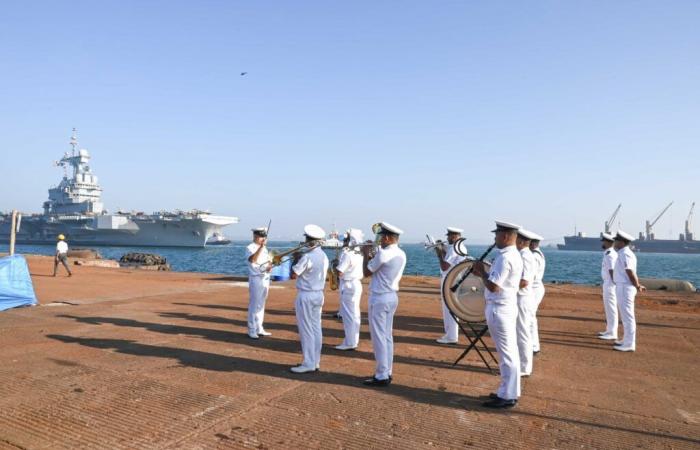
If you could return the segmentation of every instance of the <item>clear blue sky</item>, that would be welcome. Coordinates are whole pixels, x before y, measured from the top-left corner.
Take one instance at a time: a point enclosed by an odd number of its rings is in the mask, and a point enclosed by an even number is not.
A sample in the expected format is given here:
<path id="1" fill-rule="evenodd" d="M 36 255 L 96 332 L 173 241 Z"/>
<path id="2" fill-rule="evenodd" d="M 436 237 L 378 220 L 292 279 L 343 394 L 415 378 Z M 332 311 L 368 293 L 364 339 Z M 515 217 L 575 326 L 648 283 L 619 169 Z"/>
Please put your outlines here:
<path id="1" fill-rule="evenodd" d="M 101 179 L 106 207 L 143 210 L 205 208 L 242 219 L 226 232 L 233 237 L 247 237 L 249 228 L 273 220 L 274 236 L 297 237 L 305 223 L 365 228 L 381 218 L 406 229 L 406 240 L 419 241 L 426 232 L 438 235 L 446 224 L 464 227 L 473 242 L 487 242 L 494 218 L 510 219 L 553 239 L 573 232 L 574 225 L 590 234 L 600 232 L 605 218 L 622 201 L 622 227 L 636 235 L 645 221 L 672 199 L 677 204 L 657 225 L 657 236 L 679 233 L 692 200 L 700 200 L 700 1 L 387 2 L 143 1 L 4 2 L 0 16 L 0 129 L 2 133 L 0 210 L 39 211 L 48 187 L 60 181 L 61 171 L 50 164 L 67 150 L 71 127 L 78 127 L 81 146 L 93 152 L 93 169 Z"/>

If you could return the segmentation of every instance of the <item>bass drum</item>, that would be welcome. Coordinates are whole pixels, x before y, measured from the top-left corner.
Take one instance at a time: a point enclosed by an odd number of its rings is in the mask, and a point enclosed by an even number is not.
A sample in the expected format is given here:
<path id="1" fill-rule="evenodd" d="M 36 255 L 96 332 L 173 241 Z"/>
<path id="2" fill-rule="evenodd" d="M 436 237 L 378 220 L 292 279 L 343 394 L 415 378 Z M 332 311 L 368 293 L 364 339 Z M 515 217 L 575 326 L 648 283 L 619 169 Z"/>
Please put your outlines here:
<path id="1" fill-rule="evenodd" d="M 467 271 L 471 271 L 474 261 L 463 261 L 452 267 L 447 273 L 442 283 L 441 289 L 443 298 L 448 308 L 457 318 L 466 322 L 481 322 L 485 321 L 485 305 L 484 292 L 485 288 L 481 278 L 471 275 L 466 278 L 455 292 L 452 292 L 451 288 L 455 283 Z M 484 263 L 488 271 L 490 264 L 484 261 Z"/>

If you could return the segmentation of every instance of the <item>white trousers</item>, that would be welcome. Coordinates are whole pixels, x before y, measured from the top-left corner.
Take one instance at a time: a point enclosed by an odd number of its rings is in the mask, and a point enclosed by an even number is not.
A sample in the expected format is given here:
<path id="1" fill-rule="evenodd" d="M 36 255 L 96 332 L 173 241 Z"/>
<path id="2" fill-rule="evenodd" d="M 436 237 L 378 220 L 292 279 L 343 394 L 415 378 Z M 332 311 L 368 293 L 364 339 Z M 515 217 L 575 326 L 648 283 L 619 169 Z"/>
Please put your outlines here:
<path id="1" fill-rule="evenodd" d="M 445 336 L 447 340 L 452 341 L 457 341 L 459 337 L 458 331 L 459 331 L 457 323 L 451 314 L 449 309 L 448 309 L 444 300 L 441 294 L 441 303 Z"/>
<path id="2" fill-rule="evenodd" d="M 618 312 L 616 294 L 616 288 L 615 284 L 611 282 L 607 282 L 602 285 L 602 291 L 604 308 L 606 319 L 606 333 L 617 337 L 618 333 Z"/>
<path id="3" fill-rule="evenodd" d="M 636 325 L 634 308 L 634 304 L 637 291 L 634 286 L 625 284 L 618 284 L 616 287 L 616 297 L 623 329 L 623 339 L 622 337 L 623 346 L 630 346 L 635 348 L 636 344 Z"/>
<path id="4" fill-rule="evenodd" d="M 532 328 L 532 322 L 534 319 L 534 306 L 535 301 L 532 293 L 525 295 L 518 294 L 517 299 L 518 312 L 516 325 L 517 343 L 519 353 L 520 367 L 521 374 L 530 375 L 533 369 L 533 351 Z"/>
<path id="5" fill-rule="evenodd" d="M 486 319 L 490 334 L 495 344 L 499 357 L 499 367 L 501 380 L 496 394 L 502 399 L 511 400 L 518 399 L 521 393 L 520 376 L 520 364 L 516 333 L 518 311 L 516 303 L 504 305 L 487 302 L 485 309 Z"/>
<path id="6" fill-rule="evenodd" d="M 302 367 L 316 369 L 320 366 L 320 362 L 322 343 L 322 328 L 321 324 L 322 308 L 324 301 L 324 295 L 323 291 L 298 291 L 295 303 L 295 309 L 300 339 L 303 358 Z"/>
<path id="7" fill-rule="evenodd" d="M 340 313 L 342 317 L 344 332 L 344 336 L 343 345 L 357 347 L 359 343 L 360 328 L 361 324 L 360 303 L 362 292 L 362 282 L 357 278 L 356 280 L 340 280 Z"/>
<path id="8" fill-rule="evenodd" d="M 541 287 L 533 288 L 532 293 L 534 300 L 534 308 L 532 314 L 531 331 L 532 329 L 531 335 L 533 352 L 540 352 L 540 344 L 538 326 L 537 312 L 540 305 L 543 299 L 545 294 L 545 289 L 543 284 Z"/>
<path id="9" fill-rule="evenodd" d="M 369 325 L 372 343 L 376 362 L 375 377 L 380 380 L 388 379 L 392 375 L 393 357 L 393 320 L 398 304 L 398 296 L 396 292 L 377 294 L 370 293 L 368 303 Z"/>
<path id="10" fill-rule="evenodd" d="M 269 276 L 249 276 L 249 300 L 247 320 L 248 330 L 248 334 L 255 334 L 264 331 L 263 325 L 265 305 L 269 290 L 270 280 Z"/>

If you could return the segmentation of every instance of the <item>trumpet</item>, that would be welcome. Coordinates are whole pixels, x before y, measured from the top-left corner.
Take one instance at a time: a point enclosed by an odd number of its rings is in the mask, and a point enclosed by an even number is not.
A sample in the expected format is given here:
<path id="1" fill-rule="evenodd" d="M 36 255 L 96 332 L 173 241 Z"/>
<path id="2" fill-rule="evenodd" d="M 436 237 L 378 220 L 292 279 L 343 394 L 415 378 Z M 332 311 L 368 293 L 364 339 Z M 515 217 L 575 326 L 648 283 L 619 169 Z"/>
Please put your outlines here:
<path id="1" fill-rule="evenodd" d="M 426 234 L 427 241 L 423 244 L 426 250 L 434 249 L 434 250 L 438 257 L 442 258 L 446 253 L 446 249 L 447 243 L 440 240 L 435 241 L 432 236 Z"/>

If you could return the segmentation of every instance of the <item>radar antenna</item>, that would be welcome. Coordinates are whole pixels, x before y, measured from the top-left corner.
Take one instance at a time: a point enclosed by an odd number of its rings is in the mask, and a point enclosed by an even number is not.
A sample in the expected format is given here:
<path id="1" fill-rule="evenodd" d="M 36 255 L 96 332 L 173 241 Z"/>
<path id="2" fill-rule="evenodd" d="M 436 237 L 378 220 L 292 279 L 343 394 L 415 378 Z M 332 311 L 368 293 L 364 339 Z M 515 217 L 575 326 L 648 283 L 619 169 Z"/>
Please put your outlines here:
<path id="1" fill-rule="evenodd" d="M 72 148 L 72 155 L 70 156 L 75 156 L 76 154 L 76 149 L 78 145 L 77 137 L 76 132 L 77 132 L 76 128 L 72 128 L 72 134 L 70 142 L 70 144 Z"/>

